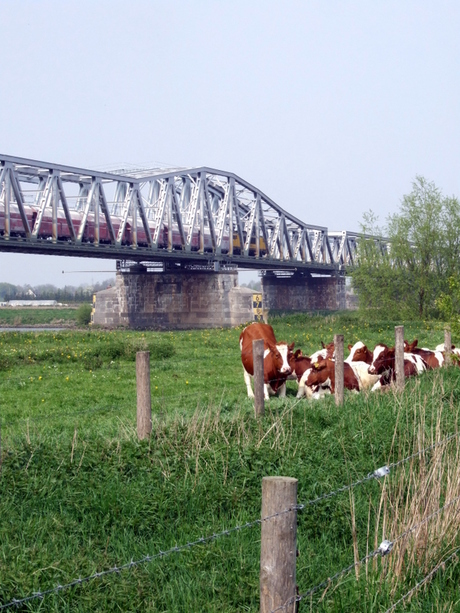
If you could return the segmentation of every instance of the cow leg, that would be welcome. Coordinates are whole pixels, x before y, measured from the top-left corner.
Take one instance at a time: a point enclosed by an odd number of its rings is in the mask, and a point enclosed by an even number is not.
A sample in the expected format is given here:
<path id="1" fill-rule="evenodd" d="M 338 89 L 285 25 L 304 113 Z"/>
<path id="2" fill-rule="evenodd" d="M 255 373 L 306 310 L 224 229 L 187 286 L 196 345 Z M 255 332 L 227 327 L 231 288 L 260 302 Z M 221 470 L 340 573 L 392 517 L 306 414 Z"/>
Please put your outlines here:
<path id="1" fill-rule="evenodd" d="M 254 398 L 254 394 L 252 389 L 251 380 L 251 376 L 244 368 L 244 379 L 246 384 L 248 396 L 250 398 Z"/>
<path id="2" fill-rule="evenodd" d="M 268 384 L 264 384 L 264 399 L 269 401 L 270 395 L 274 395 L 274 393 L 270 385 Z"/>
<path id="3" fill-rule="evenodd" d="M 299 382 L 298 383 L 298 391 L 296 397 L 297 398 L 301 398 L 305 396 L 307 397 L 311 397 L 311 390 L 306 385 L 306 381 L 312 369 L 308 369 L 302 376 Z M 308 393 L 310 390 L 310 394 Z"/>
<path id="4" fill-rule="evenodd" d="M 286 384 L 285 382 L 279 387 L 278 396 L 281 398 L 285 398 L 286 396 Z"/>

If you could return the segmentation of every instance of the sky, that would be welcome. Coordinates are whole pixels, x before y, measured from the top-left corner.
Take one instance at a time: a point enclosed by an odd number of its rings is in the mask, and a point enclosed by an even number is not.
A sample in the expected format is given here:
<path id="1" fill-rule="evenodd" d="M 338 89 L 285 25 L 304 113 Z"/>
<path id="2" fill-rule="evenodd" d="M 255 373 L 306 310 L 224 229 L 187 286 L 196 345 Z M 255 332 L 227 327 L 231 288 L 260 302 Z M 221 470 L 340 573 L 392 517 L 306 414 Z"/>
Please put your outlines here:
<path id="1" fill-rule="evenodd" d="M 396 212 L 418 174 L 435 183 L 445 195 L 460 196 L 460 2 L 440 0 L 319 0 L 143 0 L 0 0 L 2 55 L 0 90 L 0 153 L 97 170 L 133 165 L 207 166 L 234 173 L 260 189 L 285 210 L 307 223 L 359 232 L 364 213 L 372 209 L 383 225 L 388 215 Z M 103 281 L 115 270 L 115 261 L 0 253 L 0 282 L 35 285 L 49 283 L 60 286 Z"/>

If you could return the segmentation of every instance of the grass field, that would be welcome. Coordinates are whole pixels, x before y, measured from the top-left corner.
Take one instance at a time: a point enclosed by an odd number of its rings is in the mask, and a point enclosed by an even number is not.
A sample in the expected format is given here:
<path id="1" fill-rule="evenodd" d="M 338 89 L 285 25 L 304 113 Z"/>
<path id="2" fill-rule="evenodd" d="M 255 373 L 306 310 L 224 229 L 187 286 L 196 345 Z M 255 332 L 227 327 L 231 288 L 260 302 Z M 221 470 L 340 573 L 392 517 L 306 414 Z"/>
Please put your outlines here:
<path id="1" fill-rule="evenodd" d="M 346 395 L 344 407 L 337 408 L 332 397 L 316 403 L 296 399 L 296 382 L 289 382 L 287 399 L 270 399 L 264 419 L 254 420 L 252 402 L 246 397 L 238 346 L 239 329 L 156 333 L 87 331 L 0 333 L 1 474 L 0 479 L 0 603 L 5 603 L 153 555 L 260 518 L 262 476 L 284 475 L 298 478 L 298 503 L 306 502 L 355 481 L 387 463 L 396 462 L 457 430 L 460 369 L 427 373 L 407 385 L 404 393 Z M 457 506 L 438 514 L 439 508 L 459 490 L 457 438 L 394 468 L 386 480 L 372 480 L 299 511 L 297 581 L 301 594 L 375 549 L 385 537 L 392 540 L 432 512 L 437 515 L 399 544 L 389 556 L 369 561 L 301 602 L 298 611 L 383 612 L 459 546 Z M 258 611 L 260 528 L 258 524 L 185 549 L 19 605 L 19 611 L 225 611 Z M 418 338 L 421 345 L 434 346 L 443 341 L 442 325 L 425 322 L 384 322 L 369 325 L 351 314 L 322 317 L 295 316 L 272 319 L 276 335 L 310 353 L 342 332 L 347 345 L 359 339 L 372 346 L 380 340 L 392 344 L 395 326 L 404 323 L 406 339 Z M 456 611 L 460 600 L 459 573 L 453 560 L 405 605 L 408 611 Z M 135 356 L 138 350 L 150 350 L 153 430 L 150 441 L 137 442 Z"/>
<path id="2" fill-rule="evenodd" d="M 0 327 L 12 327 L 29 326 L 50 325 L 59 326 L 76 324 L 76 308 L 36 308 L 26 308 L 17 307 L 13 308 L 0 308 Z"/>

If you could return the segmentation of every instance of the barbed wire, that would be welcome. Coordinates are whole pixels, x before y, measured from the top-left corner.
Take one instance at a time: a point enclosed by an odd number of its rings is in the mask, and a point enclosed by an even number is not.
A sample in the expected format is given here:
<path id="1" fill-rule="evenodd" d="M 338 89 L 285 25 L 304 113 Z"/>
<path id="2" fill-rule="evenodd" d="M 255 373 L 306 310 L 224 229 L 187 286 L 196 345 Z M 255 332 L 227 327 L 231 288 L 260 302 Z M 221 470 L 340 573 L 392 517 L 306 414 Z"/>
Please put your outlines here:
<path id="1" fill-rule="evenodd" d="M 456 433 L 451 434 L 446 437 L 440 441 L 436 442 L 429 446 L 423 449 L 418 451 L 407 457 L 402 460 L 389 464 L 389 468 L 395 468 L 404 463 L 431 450 L 448 442 L 453 439 L 458 437 L 460 433 L 456 431 Z"/>
<path id="2" fill-rule="evenodd" d="M 160 551 L 155 554 L 145 556 L 135 561 L 132 558 L 130 562 L 104 570 L 82 578 L 75 579 L 63 585 L 58 585 L 53 588 L 46 590 L 35 592 L 28 596 L 19 599 L 13 598 L 10 602 L 0 605 L 0 611 L 13 606 L 17 607 L 22 604 L 38 598 L 42 598 L 49 594 L 56 593 L 111 574 L 134 568 L 142 564 L 149 563 L 156 559 L 164 558 L 174 553 L 178 553 L 199 545 L 207 544 L 214 541 L 220 537 L 227 536 L 239 531 L 261 525 L 264 522 L 286 514 L 298 510 L 298 505 L 294 505 L 284 510 L 277 512 L 263 518 L 251 521 L 220 532 L 204 537 L 198 539 L 179 546 L 176 546 L 164 551 Z"/>
<path id="3" fill-rule="evenodd" d="M 457 437 L 459 433 L 455 433 L 397 462 L 382 467 L 370 473 L 361 479 L 353 483 L 339 488 L 322 496 L 310 500 L 303 504 L 296 505 L 285 510 L 257 520 L 187 543 L 153 555 L 148 555 L 136 561 L 132 561 L 83 578 L 76 579 L 64 585 L 60 585 L 45 591 L 35 592 L 30 596 L 20 599 L 14 599 L 9 603 L 0 606 L 0 610 L 13 606 L 18 606 L 23 603 L 36 598 L 41 598 L 49 594 L 58 592 L 103 576 L 131 568 L 164 556 L 190 548 L 196 545 L 208 543 L 222 536 L 226 536 L 241 529 L 253 527 L 263 522 L 294 510 L 304 510 L 308 505 L 312 505 L 371 480 L 385 476 L 390 473 L 390 468 L 394 468 Z M 312 595 L 320 589 L 325 587 L 357 566 L 379 554 L 384 555 L 392 549 L 394 544 L 410 534 L 460 499 L 460 495 L 430 515 L 414 526 L 404 532 L 392 542 L 386 541 L 376 550 L 372 552 L 359 561 L 353 563 L 304 593 L 296 596 L 296 602 Z M 387 543 L 387 549 L 383 551 L 382 546 Z M 274 610 L 279 611 L 287 605 Z M 99 410 L 107 410 L 106 407 Z"/>
<path id="4" fill-rule="evenodd" d="M 358 561 L 339 571 L 332 576 L 318 584 L 306 592 L 292 597 L 282 605 L 278 606 L 269 613 L 275 613 L 279 611 L 286 611 L 288 607 L 296 602 L 299 602 L 305 598 L 312 595 L 321 589 L 325 588 L 331 584 L 340 577 L 348 573 L 356 567 L 373 558 L 380 554 L 380 548 L 379 548 Z"/>
<path id="5" fill-rule="evenodd" d="M 332 495 L 373 478 L 377 478 L 389 474 L 386 466 L 371 473 L 361 480 L 355 483 L 303 504 L 293 506 L 283 511 L 278 512 L 257 520 L 236 526 L 230 529 L 192 541 L 180 546 L 176 546 L 165 551 L 161 551 L 156 554 L 146 556 L 136 561 L 132 560 L 128 563 L 95 573 L 84 578 L 75 579 L 64 585 L 59 585 L 47 590 L 36 592 L 29 596 L 19 599 L 14 599 L 9 603 L 0 606 L 0 610 L 13 606 L 17 606 L 36 598 L 42 598 L 49 594 L 58 592 L 90 581 L 94 579 L 135 567 L 162 557 L 189 549 L 194 546 L 211 542 L 223 536 L 229 535 L 237 531 L 259 525 L 263 522 L 293 511 L 305 509 L 308 504 L 312 504 Z M 405 531 L 393 541 L 383 541 L 379 548 L 358 561 L 346 567 L 302 594 L 298 595 L 287 603 L 277 608 L 273 612 L 285 609 L 288 605 L 301 600 L 316 593 L 320 589 L 326 587 L 340 577 L 348 573 L 356 567 L 378 555 L 385 555 L 391 551 L 395 543 L 406 537 L 460 499 L 460 495 L 439 509 L 425 518 L 417 524 Z M 453 435 L 443 441 L 451 440 Z M 415 454 L 405 459 L 411 459 Z M 427 448 L 432 449 L 433 445 Z M 396 464 L 400 465 L 402 461 Z"/>
<path id="6" fill-rule="evenodd" d="M 306 501 L 302 506 L 312 505 L 316 504 L 323 500 L 334 497 L 336 495 L 354 488 L 368 481 L 389 475 L 392 469 L 397 467 L 407 462 L 416 457 L 428 452 L 433 449 L 444 444 L 446 444 L 451 440 L 458 437 L 460 433 L 458 432 L 447 436 L 441 440 L 401 460 L 381 467 L 368 474 L 362 478 L 350 484 L 342 486 L 316 498 Z"/>
<path id="7" fill-rule="evenodd" d="M 453 499 L 449 502 L 444 504 L 441 508 L 429 515 L 414 526 L 404 532 L 398 537 L 394 539 L 393 544 L 398 542 L 419 528 L 438 515 L 443 511 L 451 506 L 460 500 L 460 495 Z"/>
<path id="8" fill-rule="evenodd" d="M 446 564 L 453 558 L 457 555 L 460 550 L 460 546 L 450 555 L 445 559 L 437 564 L 435 568 L 431 570 L 428 574 L 403 596 L 388 609 L 384 613 L 390 613 L 400 604 L 408 598 L 414 593 L 423 585 L 433 576 L 437 573 L 440 568 Z"/>
<path id="9" fill-rule="evenodd" d="M 378 549 L 370 553 L 360 560 L 353 563 L 336 573 L 332 576 L 311 588 L 305 592 L 289 599 L 286 603 L 271 611 L 273 613 L 283 610 L 287 607 L 295 602 L 299 602 L 305 598 L 314 594 L 320 589 L 324 588 L 340 577 L 348 573 L 356 567 L 360 566 L 366 561 L 379 555 L 384 556 L 388 554 L 392 551 L 395 544 L 422 526 L 448 508 L 460 500 L 460 495 L 459 495 L 422 520 L 417 524 L 404 532 L 392 541 L 388 540 L 384 540 L 380 545 Z"/>

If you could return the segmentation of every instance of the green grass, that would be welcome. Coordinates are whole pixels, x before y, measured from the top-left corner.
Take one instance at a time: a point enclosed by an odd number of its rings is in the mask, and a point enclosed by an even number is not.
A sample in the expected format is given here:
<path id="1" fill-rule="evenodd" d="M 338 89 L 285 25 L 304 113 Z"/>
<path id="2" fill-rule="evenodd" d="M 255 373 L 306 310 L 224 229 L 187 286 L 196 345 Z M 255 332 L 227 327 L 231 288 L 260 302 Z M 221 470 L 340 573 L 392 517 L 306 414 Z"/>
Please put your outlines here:
<path id="1" fill-rule="evenodd" d="M 27 326 L 54 325 L 56 326 L 68 324 L 76 324 L 77 318 L 77 310 L 74 308 L 36 308 L 26 308 L 17 307 L 13 308 L 0 308 L 0 327 L 14 327 Z"/>
<path id="2" fill-rule="evenodd" d="M 359 479 L 380 466 L 411 454 L 421 423 L 428 436 L 437 422 L 443 436 L 457 428 L 459 369 L 429 373 L 408 383 L 402 397 L 392 394 L 347 395 L 344 407 L 336 407 L 332 397 L 320 402 L 296 401 L 296 384 L 289 381 L 287 400 L 273 398 L 266 406 L 266 417 L 256 421 L 244 386 L 238 343 L 240 329 L 184 332 L 92 332 L 0 333 L 0 412 L 2 424 L 2 470 L 0 480 L 0 604 L 61 584 L 260 518 L 261 479 L 271 474 L 297 477 L 299 504 Z M 20 606 L 21 611 L 247 611 L 258 612 L 260 527 L 254 526 L 188 549 Z M 301 593 L 353 562 L 352 507 L 347 491 L 298 513 L 297 582 Z M 378 341 L 393 342 L 395 321 L 368 326 L 353 314 L 324 317 L 297 316 L 273 318 L 277 338 L 293 341 L 308 354 L 340 332 L 350 344 L 360 339 L 372 346 Z M 314 611 L 383 611 L 421 577 L 414 571 L 399 580 L 395 594 L 390 594 L 394 586 L 382 573 L 380 560 L 374 570 L 370 566 L 367 581 L 363 570 L 357 583 L 354 572 L 312 597 Z M 372 480 L 354 489 L 354 510 L 359 558 L 374 544 L 374 518 L 378 516 L 383 482 Z M 136 409 L 135 355 L 139 350 L 150 350 L 153 428 L 150 441 L 137 442 L 135 421 Z M 458 569 L 452 563 L 406 607 L 410 611 L 445 611 L 460 598 Z M 420 344 L 433 346 L 443 341 L 442 326 L 426 322 L 405 322 L 406 339 L 419 338 Z M 406 468 L 400 468 L 389 479 L 396 482 Z M 310 603 L 301 602 L 299 611 L 310 609 Z"/>

